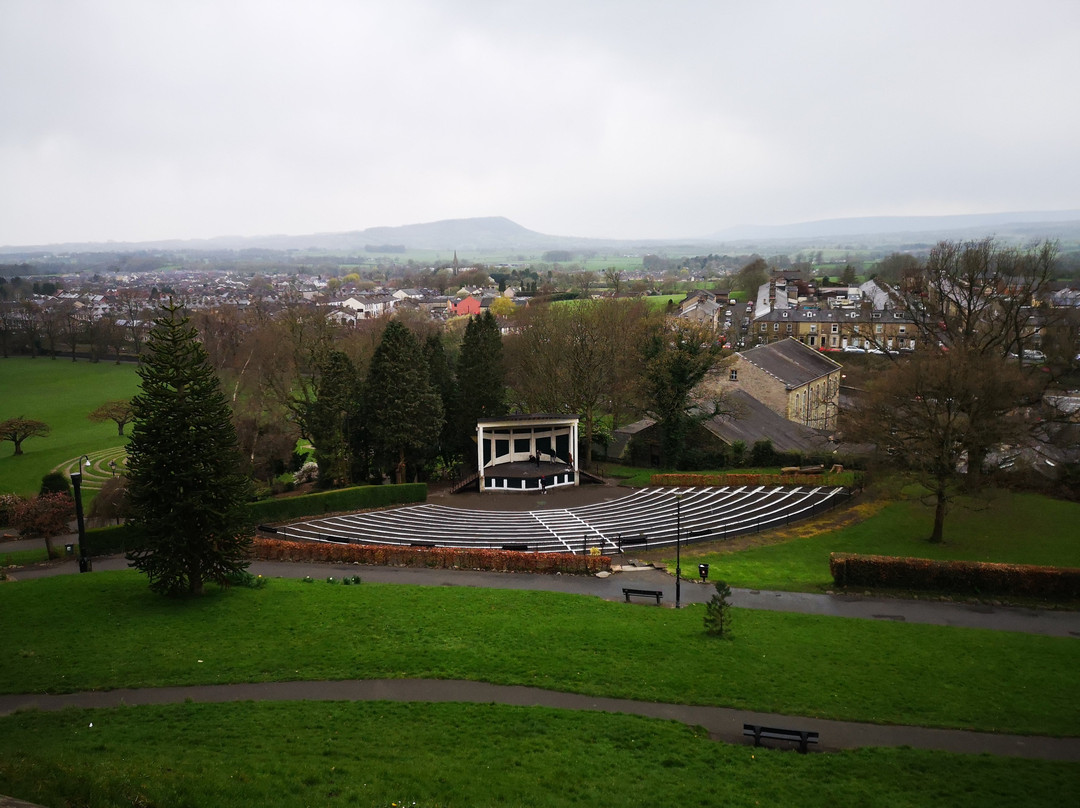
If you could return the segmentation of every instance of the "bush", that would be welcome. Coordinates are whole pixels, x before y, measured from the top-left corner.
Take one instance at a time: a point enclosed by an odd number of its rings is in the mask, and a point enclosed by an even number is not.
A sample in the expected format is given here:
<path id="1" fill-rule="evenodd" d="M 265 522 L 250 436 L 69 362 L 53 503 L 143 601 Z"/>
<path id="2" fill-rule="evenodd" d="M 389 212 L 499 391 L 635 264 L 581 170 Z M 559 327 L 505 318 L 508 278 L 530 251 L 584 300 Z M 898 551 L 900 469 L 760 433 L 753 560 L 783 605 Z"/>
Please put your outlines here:
<path id="1" fill-rule="evenodd" d="M 706 633 L 713 636 L 723 636 L 730 631 L 730 606 L 728 599 L 731 594 L 730 587 L 723 581 L 716 581 L 714 585 L 716 592 L 707 604 L 704 619 L 704 625 Z"/>
<path id="2" fill-rule="evenodd" d="M 24 500 L 16 494 L 0 494 L 0 526 L 13 526 L 15 523 L 15 517 L 17 509 Z"/>
<path id="3" fill-rule="evenodd" d="M 446 569 L 459 568 L 493 571 L 592 574 L 610 568 L 610 557 L 564 553 L 536 553 L 483 549 L 457 548 L 431 548 L 285 541 L 273 539 L 256 538 L 252 545 L 252 559 L 295 562 L 354 563 L 378 566 L 395 566 Z"/>
<path id="4" fill-rule="evenodd" d="M 137 548 L 138 544 L 136 530 L 130 526 L 125 524 L 121 525 L 87 529 L 85 533 L 85 553 L 89 556 L 99 556 L 119 554 Z"/>
<path id="5" fill-rule="evenodd" d="M 293 474 L 293 480 L 295 484 L 304 484 L 318 481 L 318 464 L 314 462 L 310 461 L 305 463 Z"/>
<path id="6" fill-rule="evenodd" d="M 68 477 L 60 472 L 52 472 L 45 474 L 42 478 L 39 493 L 40 495 L 55 493 L 64 494 L 71 497 L 71 490 Z"/>
<path id="7" fill-rule="evenodd" d="M 927 590 L 961 594 L 1025 596 L 1059 600 L 1080 600 L 1080 569 L 965 561 L 940 561 L 927 559 L 834 553 L 830 555 L 830 571 L 837 586 L 875 588 Z"/>

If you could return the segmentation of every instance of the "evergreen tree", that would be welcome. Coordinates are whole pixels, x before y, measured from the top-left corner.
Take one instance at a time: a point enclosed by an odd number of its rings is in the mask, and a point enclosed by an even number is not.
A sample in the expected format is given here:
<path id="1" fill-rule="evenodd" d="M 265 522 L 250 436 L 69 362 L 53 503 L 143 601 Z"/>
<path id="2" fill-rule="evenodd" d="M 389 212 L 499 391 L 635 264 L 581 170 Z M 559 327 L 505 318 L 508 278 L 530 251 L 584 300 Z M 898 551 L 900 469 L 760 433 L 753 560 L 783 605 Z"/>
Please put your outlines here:
<path id="1" fill-rule="evenodd" d="M 206 581 L 226 585 L 230 576 L 245 569 L 250 530 L 243 507 L 250 485 L 244 474 L 229 406 L 197 333 L 179 306 L 168 303 L 146 339 L 144 359 L 140 367 L 141 392 L 132 399 L 133 428 L 128 449 L 129 494 L 132 515 L 130 521 L 140 537 L 140 546 L 127 555 L 131 564 L 149 577 L 151 590 L 166 594 L 200 594 Z"/>
<path id="2" fill-rule="evenodd" d="M 407 465 L 412 461 L 413 465 L 434 447 L 443 425 L 444 415 L 441 399 L 430 381 L 427 363 L 418 340 L 409 329 L 398 321 L 392 321 L 387 326 L 372 359 L 367 379 L 365 400 L 366 428 L 376 460 L 388 471 L 392 469 L 397 483 L 405 482 Z"/>
<path id="3" fill-rule="evenodd" d="M 304 405 L 306 430 L 315 448 L 315 455 L 319 468 L 319 483 L 321 487 L 332 487 L 346 484 L 351 478 L 349 434 L 352 420 L 358 420 L 360 396 L 359 378 L 354 366 L 346 354 L 338 350 L 331 350 L 320 364 L 315 385 L 315 400 Z"/>
<path id="4" fill-rule="evenodd" d="M 495 317 L 488 311 L 481 315 L 471 318 L 466 327 L 457 368 L 459 404 L 455 419 L 458 447 L 463 455 L 471 456 L 475 450 L 471 438 L 475 433 L 477 419 L 504 416 L 507 412 L 502 338 Z"/>
<path id="5" fill-rule="evenodd" d="M 441 336 L 433 332 L 426 340 L 423 347 L 423 352 L 427 363 L 430 381 L 442 400 L 445 419 L 437 442 L 437 454 L 448 467 L 454 461 L 455 449 L 455 440 L 454 423 L 451 415 L 457 410 L 457 389 L 450 360 L 446 353 Z"/>

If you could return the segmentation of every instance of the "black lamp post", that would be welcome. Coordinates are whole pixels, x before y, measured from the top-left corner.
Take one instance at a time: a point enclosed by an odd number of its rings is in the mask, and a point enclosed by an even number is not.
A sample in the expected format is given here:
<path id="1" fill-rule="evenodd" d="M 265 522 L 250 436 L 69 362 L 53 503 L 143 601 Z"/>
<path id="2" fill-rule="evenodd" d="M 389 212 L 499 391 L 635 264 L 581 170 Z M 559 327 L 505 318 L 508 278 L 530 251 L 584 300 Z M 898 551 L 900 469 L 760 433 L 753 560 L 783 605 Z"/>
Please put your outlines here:
<path id="1" fill-rule="evenodd" d="M 680 540 L 681 534 L 681 500 L 684 494 L 680 493 L 675 495 L 676 500 L 677 512 L 676 549 L 677 552 L 675 609 L 680 609 L 681 593 L 680 585 L 681 577 L 681 544 Z"/>
<path id="2" fill-rule="evenodd" d="M 84 462 L 86 467 L 91 466 L 87 455 L 83 455 L 79 459 L 76 470 L 70 474 L 73 487 L 76 511 L 79 546 L 79 565 L 80 573 L 92 571 L 92 560 L 86 555 L 85 534 L 85 525 L 81 491 L 82 473 Z"/>

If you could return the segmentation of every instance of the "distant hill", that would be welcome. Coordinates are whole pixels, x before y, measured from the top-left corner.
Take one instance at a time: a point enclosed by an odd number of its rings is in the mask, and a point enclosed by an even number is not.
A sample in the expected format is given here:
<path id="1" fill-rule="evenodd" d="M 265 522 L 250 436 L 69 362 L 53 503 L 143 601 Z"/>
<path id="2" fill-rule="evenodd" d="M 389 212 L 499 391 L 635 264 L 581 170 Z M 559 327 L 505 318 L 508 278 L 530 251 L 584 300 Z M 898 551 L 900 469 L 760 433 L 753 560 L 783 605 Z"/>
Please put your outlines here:
<path id="1" fill-rule="evenodd" d="M 1051 238 L 1080 242 L 1080 210 L 917 217 L 872 217 L 825 220 L 784 225 L 731 227 L 701 238 L 673 240 L 647 239 L 617 240 L 547 235 L 528 229 L 504 217 L 454 219 L 392 227 L 374 227 L 363 230 L 302 235 L 226 236 L 204 239 L 139 242 L 104 242 L 0 247 L 0 254 L 12 257 L 62 253 L 119 253 L 153 250 L 194 251 L 235 251 L 239 250 L 318 251 L 343 254 L 365 254 L 369 247 L 385 246 L 384 252 L 398 253 L 410 250 L 471 253 L 490 252 L 537 254 L 550 250 L 593 250 L 641 253 L 653 252 L 683 255 L 698 253 L 758 251 L 762 250 L 789 251 L 808 247 L 891 248 L 933 243 L 942 239 L 968 239 L 989 236 L 1015 240 Z"/>
<path id="2" fill-rule="evenodd" d="M 376 227 L 355 231 L 301 235 L 223 236 L 205 239 L 121 242 L 68 243 L 36 246 L 0 247 L 0 254 L 23 254 L 42 251 L 70 253 L 91 252 L 123 252 L 145 250 L 197 250 L 209 251 L 254 249 L 271 250 L 321 250 L 333 252 L 362 253 L 371 245 L 401 245 L 408 250 L 468 251 L 519 250 L 532 252 L 556 249 L 583 249 L 590 246 L 616 244 L 601 240 L 546 235 L 527 229 L 504 217 L 479 217 L 391 227 Z"/>
<path id="3" fill-rule="evenodd" d="M 825 238 L 840 239 L 847 237 L 926 236 L 933 240 L 958 237 L 950 234 L 961 233 L 963 238 L 985 235 L 1020 235 L 1030 233 L 1052 237 L 1062 229 L 1061 225 L 1072 225 L 1074 229 L 1080 228 L 1080 210 L 1024 212 L 938 216 L 872 217 L 833 219 L 772 226 L 752 225 L 731 227 L 712 234 L 709 239 L 722 242 L 757 240 L 821 239 Z"/>

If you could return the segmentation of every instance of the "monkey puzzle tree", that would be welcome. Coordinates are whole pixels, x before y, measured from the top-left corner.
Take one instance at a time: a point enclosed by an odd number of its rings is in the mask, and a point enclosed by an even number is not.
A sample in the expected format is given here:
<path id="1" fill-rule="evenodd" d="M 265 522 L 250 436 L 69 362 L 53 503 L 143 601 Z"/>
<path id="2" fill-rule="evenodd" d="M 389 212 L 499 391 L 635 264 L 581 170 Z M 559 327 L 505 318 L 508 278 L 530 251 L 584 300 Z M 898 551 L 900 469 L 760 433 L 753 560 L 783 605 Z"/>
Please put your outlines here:
<path id="1" fill-rule="evenodd" d="M 226 585 L 230 576 L 246 568 L 250 531 L 243 506 L 249 490 L 249 480 L 243 473 L 230 408 L 199 339 L 179 305 L 166 304 L 146 339 L 144 359 L 138 371 L 142 391 L 132 399 L 133 428 L 128 449 L 128 493 L 132 524 L 141 540 L 138 547 L 127 555 L 133 566 L 149 576 L 151 590 L 166 594 L 200 594 L 206 581 Z"/>

